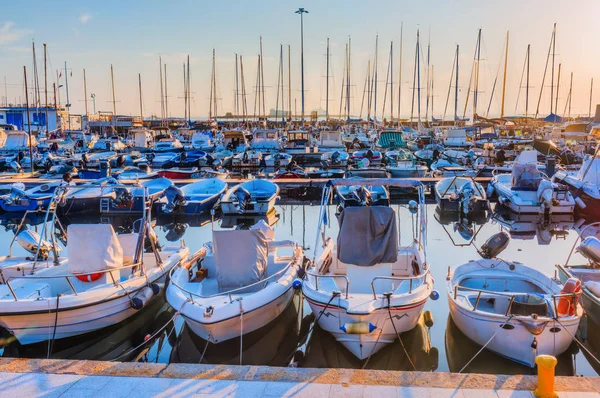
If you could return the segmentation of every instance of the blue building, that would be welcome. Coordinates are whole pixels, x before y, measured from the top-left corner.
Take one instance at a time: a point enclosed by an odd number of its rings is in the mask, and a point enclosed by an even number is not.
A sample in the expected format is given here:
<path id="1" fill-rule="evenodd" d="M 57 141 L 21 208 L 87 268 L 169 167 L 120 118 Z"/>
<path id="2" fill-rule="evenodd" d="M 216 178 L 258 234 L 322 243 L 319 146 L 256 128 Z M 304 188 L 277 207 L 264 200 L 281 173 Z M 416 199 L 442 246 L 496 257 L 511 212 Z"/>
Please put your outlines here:
<path id="1" fill-rule="evenodd" d="M 8 106 L 6 107 L 0 107 L 0 124 L 11 124 L 16 126 L 18 130 L 30 131 L 34 132 L 45 131 L 46 123 L 46 107 L 33 108 L 29 108 L 29 116 L 30 128 L 28 128 L 27 109 L 26 107 L 14 106 Z M 48 127 L 49 131 L 55 130 L 61 126 L 61 110 L 56 110 L 55 108 L 49 107 L 47 111 L 48 113 Z"/>

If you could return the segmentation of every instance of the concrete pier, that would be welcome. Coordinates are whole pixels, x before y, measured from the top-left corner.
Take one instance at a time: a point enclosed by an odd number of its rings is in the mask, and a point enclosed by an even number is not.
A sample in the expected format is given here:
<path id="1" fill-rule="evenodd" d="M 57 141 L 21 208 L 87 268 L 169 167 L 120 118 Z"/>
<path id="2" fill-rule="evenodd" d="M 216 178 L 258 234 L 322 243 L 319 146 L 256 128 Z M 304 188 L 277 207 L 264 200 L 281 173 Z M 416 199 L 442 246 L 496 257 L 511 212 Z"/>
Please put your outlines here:
<path id="1" fill-rule="evenodd" d="M 130 397 L 185 397 L 189 396 L 244 397 L 379 397 L 532 397 L 537 381 L 535 376 L 519 376 L 386 371 L 341 369 L 318 369 L 282 368 L 263 366 L 237 366 L 178 364 L 132 363 L 63 360 L 20 359 L 2 358 L 0 362 L 0 397 Z M 555 388 L 560 397 L 600 397 L 600 377 L 556 377 Z"/>

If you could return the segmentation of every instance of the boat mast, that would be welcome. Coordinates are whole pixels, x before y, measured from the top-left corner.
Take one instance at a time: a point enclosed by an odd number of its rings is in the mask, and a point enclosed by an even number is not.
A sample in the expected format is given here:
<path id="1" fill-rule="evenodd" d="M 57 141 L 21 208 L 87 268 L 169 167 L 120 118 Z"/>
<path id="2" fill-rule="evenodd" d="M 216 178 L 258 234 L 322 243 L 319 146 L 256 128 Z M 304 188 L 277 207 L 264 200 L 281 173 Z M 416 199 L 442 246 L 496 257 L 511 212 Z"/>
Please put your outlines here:
<path id="1" fill-rule="evenodd" d="M 65 60 L 65 79 L 66 99 L 66 106 L 68 113 L 68 122 L 69 130 L 71 130 L 71 124 L 70 109 L 71 105 L 69 99 L 68 79 L 67 68 L 67 63 Z M 112 73 L 112 64 L 111 66 L 111 75 Z M 113 89 L 113 98 L 114 96 L 114 88 Z M 114 83 L 113 82 L 113 87 L 114 87 Z M 113 101 L 114 103 L 114 98 Z"/>
<path id="2" fill-rule="evenodd" d="M 111 81 L 112 93 L 113 111 L 115 126 L 115 133 L 116 131 L 116 104 L 115 97 L 114 78 L 114 73 L 113 66 L 111 63 Z"/>
<path id="3" fill-rule="evenodd" d="M 571 115 L 571 110 L 572 92 L 573 72 L 572 71 L 571 73 L 570 80 L 569 97 L 569 110 L 568 116 L 570 119 Z"/>
<path id="4" fill-rule="evenodd" d="M 45 104 L 45 115 L 46 133 L 48 133 L 49 129 L 48 105 L 48 95 L 47 72 L 47 48 L 46 43 L 43 43 L 44 51 L 44 82 Z M 86 116 L 87 114 L 87 101 L 86 103 Z M 5 80 L 5 86 L 6 84 L 6 78 Z M 86 102 L 87 100 L 87 94 L 86 96 Z M 6 100 L 8 103 L 7 99 Z"/>
<path id="5" fill-rule="evenodd" d="M 159 69 L 160 87 L 160 91 L 161 111 L 161 118 L 162 120 L 161 125 L 164 126 L 165 113 L 164 104 L 164 92 L 163 83 L 162 64 L 162 60 L 160 55 L 159 57 Z"/>
<path id="6" fill-rule="evenodd" d="M 525 116 L 527 119 L 528 115 L 529 90 L 530 84 L 529 86 L 530 76 L 530 44 L 528 44 L 527 51 L 527 65 L 526 86 L 526 109 Z"/>
<path id="7" fill-rule="evenodd" d="M 187 86 L 186 69 L 186 65 L 184 61 L 183 66 L 183 71 L 184 91 L 184 117 L 186 121 L 186 125 L 187 123 L 188 118 L 187 113 Z"/>
<path id="8" fill-rule="evenodd" d="M 415 100 L 415 91 L 417 83 L 416 84 L 417 74 L 417 65 L 418 49 L 419 51 L 418 44 L 419 30 L 417 30 L 417 43 L 415 49 L 415 57 L 414 64 L 413 77 L 412 98 L 411 106 L 410 123 L 414 122 L 413 121 L 414 110 Z"/>
<path id="9" fill-rule="evenodd" d="M 374 123 L 376 123 L 377 119 L 377 95 L 378 63 L 378 35 L 376 35 L 375 55 L 374 60 L 374 64 L 373 69 L 374 67 L 373 80 L 373 84 L 372 86 L 374 91 L 373 110 Z"/>
<path id="10" fill-rule="evenodd" d="M 280 85 L 280 81 L 282 86 L 284 84 L 281 82 L 282 78 L 282 57 L 283 55 L 282 50 L 282 46 L 280 46 L 280 53 L 278 69 L 278 75 L 276 93 L 276 99 L 275 116 L 275 120 L 277 121 L 279 114 L 279 105 Z"/>
<path id="11" fill-rule="evenodd" d="M 432 63 L 431 68 L 431 92 L 430 90 L 431 98 L 431 115 L 432 121 L 433 123 L 434 113 L 434 66 Z"/>
<path id="12" fill-rule="evenodd" d="M 244 56 L 240 55 L 240 67 L 241 89 L 241 93 L 243 102 L 242 103 L 243 120 L 245 124 L 247 117 L 247 109 L 246 96 L 245 83 L 243 65 L 243 57 Z"/>
<path id="13" fill-rule="evenodd" d="M 555 59 L 556 27 L 556 22 L 554 25 L 552 36 L 552 56 L 551 77 L 551 86 L 550 107 L 550 114 L 554 113 L 553 112 L 554 87 L 554 77 Z M 558 91 L 557 94 L 558 96 Z"/>
<path id="14" fill-rule="evenodd" d="M 26 66 L 23 67 L 24 73 L 25 96 L 26 102 L 27 123 L 28 125 L 28 138 L 30 161 L 31 172 L 33 173 L 34 169 L 33 155 L 32 152 L 31 129 L 29 102 L 28 94 L 27 79 Z"/>
<path id="15" fill-rule="evenodd" d="M 391 41 L 390 46 L 390 125 L 393 125 L 393 72 L 393 41 Z"/>
<path id="16" fill-rule="evenodd" d="M 459 46 L 457 43 L 456 50 L 456 55 L 455 57 L 456 61 L 455 74 L 455 94 L 454 115 L 454 120 L 457 121 L 458 119 L 458 93 L 459 89 L 458 85 L 459 79 Z"/>
<path id="17" fill-rule="evenodd" d="M 561 69 L 562 63 L 559 63 L 558 68 L 557 84 L 556 89 L 556 96 L 554 106 L 554 112 L 557 116 L 558 113 L 557 112 L 559 97 L 559 93 L 561 76 Z"/>
<path id="18" fill-rule="evenodd" d="M 477 55 L 477 51 L 479 40 L 479 36 L 481 29 L 479 29 L 478 38 L 476 44 L 472 67 L 470 75 L 465 104 L 463 111 L 463 115 L 462 118 L 464 119 L 466 115 L 466 112 L 469 100 L 471 88 L 471 86 L 473 82 L 473 77 L 475 70 L 475 66 Z"/>
<path id="19" fill-rule="evenodd" d="M 347 121 L 350 121 L 350 108 L 351 104 L 350 95 L 350 87 L 351 75 L 350 71 L 351 63 L 351 39 L 350 35 L 348 39 L 347 66 L 347 77 L 346 82 L 347 86 L 346 93 L 347 99 L 346 97 L 347 107 Z"/>
<path id="20" fill-rule="evenodd" d="M 267 119 L 266 109 L 265 105 L 265 101 L 264 70 L 264 58 L 263 53 L 262 36 L 260 36 L 260 51 L 261 61 L 260 68 L 261 84 L 260 91 L 261 89 L 262 109 L 262 115 Z"/>
<path id="21" fill-rule="evenodd" d="M 191 87 L 190 66 L 190 57 L 188 53 L 187 58 L 187 114 L 188 120 L 187 118 L 186 123 L 191 120 Z"/>
<path id="22" fill-rule="evenodd" d="M 141 73 L 138 73 L 139 92 L 140 110 L 140 116 L 142 120 L 142 126 L 143 124 L 143 109 L 142 90 L 141 77 Z"/>
<path id="23" fill-rule="evenodd" d="M 348 46 L 346 42 L 345 46 L 344 61 L 344 70 L 342 83 L 341 90 L 340 100 L 339 113 L 341 119 L 342 117 L 342 108 L 345 103 L 344 100 L 344 92 L 346 88 L 346 84 L 347 72 L 346 70 L 347 66 L 347 60 Z"/>
<path id="24" fill-rule="evenodd" d="M 397 109 L 398 121 L 397 127 L 399 128 L 401 124 L 400 118 L 401 112 L 400 114 L 401 108 L 401 95 L 402 89 L 401 91 L 402 83 L 402 63 L 403 41 L 403 20 L 401 23 L 400 45 L 399 52 L 400 52 L 399 57 L 399 73 L 398 96 L 398 105 Z"/>
<path id="25" fill-rule="evenodd" d="M 538 101 L 536 109 L 535 118 L 537 118 L 539 113 L 539 109 L 543 92 L 545 80 L 547 72 L 548 65 L 553 46 L 555 35 L 556 24 L 555 22 L 549 46 L 547 58 L 544 70 L 542 82 L 538 99 Z M 550 110 L 552 114 L 552 97 L 551 99 L 551 106 Z"/>
<path id="26" fill-rule="evenodd" d="M 167 66 L 165 62 L 164 67 L 164 75 L 165 83 L 164 81 L 165 95 L 165 109 L 166 125 L 167 129 L 169 126 L 169 122 L 168 103 L 168 98 L 167 79 Z"/>
<path id="27" fill-rule="evenodd" d="M 239 125 L 239 87 L 238 66 L 238 55 L 236 52 L 235 57 L 235 102 L 234 100 L 235 108 L 235 119 L 238 125 Z"/>
<path id="28" fill-rule="evenodd" d="M 418 127 L 421 123 L 421 95 L 420 74 L 420 58 L 419 49 L 420 51 L 419 38 L 420 34 L 418 29 L 417 34 L 417 42 L 416 46 L 417 60 L 417 97 L 418 102 L 417 106 L 418 112 Z"/>
<path id="29" fill-rule="evenodd" d="M 473 123 L 477 115 L 478 95 L 479 81 L 480 59 L 481 41 L 481 29 L 479 29 L 477 44 L 477 57 L 475 67 L 475 79 L 474 83 L 473 104 Z"/>
<path id="30" fill-rule="evenodd" d="M 289 117 L 290 122 L 292 119 L 291 95 L 291 47 L 288 43 L 288 108 L 290 116 Z"/>
<path id="31" fill-rule="evenodd" d="M 359 117 L 360 118 L 362 119 L 363 112 L 364 106 L 364 102 L 366 93 L 368 88 L 369 74 L 370 64 L 370 60 L 368 60 L 367 70 L 367 74 L 365 80 L 362 97 L 360 110 Z"/>
<path id="32" fill-rule="evenodd" d="M 370 123 L 371 101 L 371 60 L 368 60 L 367 74 L 366 79 L 367 101 L 367 123 Z M 361 110 L 361 114 L 362 116 L 362 112 Z"/>
<path id="33" fill-rule="evenodd" d="M 257 107 L 260 114 L 260 89 L 259 91 L 260 83 L 260 70 L 261 58 L 259 53 L 258 57 L 257 66 L 257 73 L 254 98 L 253 117 L 257 122 L 259 116 L 257 116 Z M 211 80 L 211 84 L 212 86 L 212 82 Z"/>
<path id="34" fill-rule="evenodd" d="M 430 39 L 431 33 L 430 35 L 430 30 L 429 28 L 428 40 L 427 51 L 426 72 L 426 108 L 425 119 L 426 123 L 428 120 L 429 112 L 429 108 L 430 86 Z"/>
<path id="35" fill-rule="evenodd" d="M 507 31 L 506 40 L 506 47 L 504 63 L 503 85 L 502 93 L 501 110 L 501 118 L 504 118 L 505 100 L 506 85 L 507 69 L 508 54 L 509 38 L 509 31 Z"/>
<path id="36" fill-rule="evenodd" d="M 326 60 L 326 107 L 325 111 L 326 117 L 326 121 L 330 120 L 329 119 L 329 57 L 330 57 L 329 53 L 330 49 L 329 44 L 329 36 L 327 39 Z"/>

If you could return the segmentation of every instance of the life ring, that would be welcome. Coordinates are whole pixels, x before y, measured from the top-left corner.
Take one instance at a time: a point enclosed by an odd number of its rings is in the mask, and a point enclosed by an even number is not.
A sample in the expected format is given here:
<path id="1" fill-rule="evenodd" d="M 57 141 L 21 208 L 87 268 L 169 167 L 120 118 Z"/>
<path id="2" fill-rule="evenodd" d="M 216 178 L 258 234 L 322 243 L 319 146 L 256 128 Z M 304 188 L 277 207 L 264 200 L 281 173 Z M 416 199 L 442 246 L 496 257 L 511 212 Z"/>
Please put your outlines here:
<path id="1" fill-rule="evenodd" d="M 571 316 L 575 315 L 577 306 L 579 299 L 576 295 L 575 297 L 560 297 L 557 306 L 557 312 L 559 317 L 566 316 Z M 581 292 L 581 281 L 575 278 L 569 278 L 565 283 L 560 293 L 563 294 L 577 293 Z"/>
<path id="2" fill-rule="evenodd" d="M 104 273 L 95 273 L 91 274 L 81 275 L 76 275 L 76 278 L 83 282 L 93 282 L 101 278 Z"/>

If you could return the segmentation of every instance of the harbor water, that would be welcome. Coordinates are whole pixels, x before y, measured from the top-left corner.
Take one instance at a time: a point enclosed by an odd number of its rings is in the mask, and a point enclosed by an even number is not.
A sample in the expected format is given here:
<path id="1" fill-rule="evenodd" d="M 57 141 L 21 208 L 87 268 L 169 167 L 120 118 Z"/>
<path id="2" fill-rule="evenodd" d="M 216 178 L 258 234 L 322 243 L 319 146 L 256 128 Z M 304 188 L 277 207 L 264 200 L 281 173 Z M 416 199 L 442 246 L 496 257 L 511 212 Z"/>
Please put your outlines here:
<path id="1" fill-rule="evenodd" d="M 428 300 L 425 309 L 431 312 L 434 322 L 430 328 L 423 321 L 413 330 L 402 334 L 400 341 L 386 347 L 367 360 L 359 361 L 329 334 L 312 325 L 314 317 L 298 292 L 291 305 L 279 318 L 260 329 L 236 339 L 213 345 L 193 335 L 162 297 L 125 322 L 97 332 L 73 338 L 39 343 L 23 347 L 6 332 L 2 334 L 4 346 L 0 351 L 4 357 L 54 358 L 160 362 L 164 363 L 183 362 L 187 363 L 238 364 L 313 367 L 438 371 L 459 372 L 481 348 L 460 332 L 449 315 L 445 282 L 448 269 L 480 257 L 477 250 L 490 236 L 502 230 L 510 234 L 511 240 L 506 250 L 499 256 L 503 259 L 517 261 L 552 275 L 556 264 L 564 263 L 586 221 L 568 216 L 561 219 L 528 219 L 493 213 L 468 222 L 461 222 L 439 214 L 435 204 L 427 204 L 427 257 L 439 296 L 438 300 Z M 259 218 L 223 217 L 216 214 L 213 223 L 210 215 L 182 218 L 158 217 L 155 230 L 162 245 L 178 245 L 182 238 L 193 253 L 210 240 L 212 229 L 245 228 L 262 219 L 273 226 L 278 240 L 290 239 L 302 244 L 308 257 L 312 258 L 316 244 L 322 243 L 317 231 L 319 208 L 317 203 L 278 204 L 271 215 Z M 532 370 L 484 349 L 463 371 L 498 374 L 532 374 Z M 600 366 L 574 343 L 570 349 L 559 357 L 558 374 L 596 376 Z M 117 232 L 128 232 L 136 218 L 103 216 L 61 220 L 63 225 L 78 223 L 111 223 Z M 405 204 L 392 204 L 397 211 L 401 244 L 408 244 L 414 239 L 413 216 Z M 584 318 L 577 336 L 595 356 L 600 351 L 599 328 Z M 1 218 L 0 249 L 6 254 L 20 218 Z M 327 236 L 337 237 L 336 206 L 328 207 Z M 40 216 L 27 218 L 28 227 L 40 229 L 44 219 Z M 12 247 L 14 255 L 28 255 L 16 244 Z M 571 262 L 584 261 L 575 255 Z M 235 242 L 231 242 L 231 250 L 235 250 Z"/>

